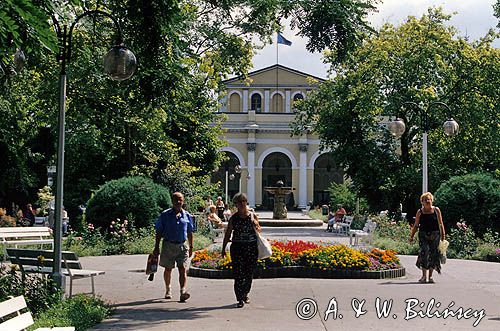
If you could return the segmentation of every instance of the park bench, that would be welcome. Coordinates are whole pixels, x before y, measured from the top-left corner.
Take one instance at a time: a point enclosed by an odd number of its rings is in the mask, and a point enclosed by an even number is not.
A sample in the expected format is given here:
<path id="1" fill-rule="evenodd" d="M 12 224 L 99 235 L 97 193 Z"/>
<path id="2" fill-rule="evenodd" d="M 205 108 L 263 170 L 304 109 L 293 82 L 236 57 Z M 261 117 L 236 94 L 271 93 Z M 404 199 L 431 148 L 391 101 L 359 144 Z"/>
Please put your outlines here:
<path id="1" fill-rule="evenodd" d="M 54 254 L 53 250 L 21 249 L 7 248 L 7 252 L 8 258 L 12 264 L 18 265 L 24 277 L 26 273 L 39 273 L 47 275 L 53 273 L 54 258 Z M 62 252 L 61 273 L 70 278 L 70 287 L 69 296 L 72 297 L 73 283 L 73 279 L 91 278 L 92 294 L 95 295 L 95 290 L 94 277 L 96 276 L 105 274 L 104 271 L 91 270 L 83 269 L 78 257 L 74 252 L 64 251 Z"/>
<path id="2" fill-rule="evenodd" d="M 0 331 L 20 331 L 25 329 L 34 324 L 34 322 L 31 313 L 27 308 L 26 302 L 23 296 L 19 296 L 7 300 L 0 303 Z M 34 331 L 46 331 L 50 330 L 57 331 L 73 331 L 76 329 L 73 327 L 56 327 L 52 328 L 39 328 Z"/>
<path id="3" fill-rule="evenodd" d="M 16 249 L 18 246 L 35 245 L 40 245 L 40 249 L 45 245 L 50 245 L 53 250 L 53 241 L 52 234 L 51 230 L 47 227 L 0 227 L 0 242 L 3 246 L 4 260 L 6 255 L 6 248 L 9 246 L 14 246 Z"/>

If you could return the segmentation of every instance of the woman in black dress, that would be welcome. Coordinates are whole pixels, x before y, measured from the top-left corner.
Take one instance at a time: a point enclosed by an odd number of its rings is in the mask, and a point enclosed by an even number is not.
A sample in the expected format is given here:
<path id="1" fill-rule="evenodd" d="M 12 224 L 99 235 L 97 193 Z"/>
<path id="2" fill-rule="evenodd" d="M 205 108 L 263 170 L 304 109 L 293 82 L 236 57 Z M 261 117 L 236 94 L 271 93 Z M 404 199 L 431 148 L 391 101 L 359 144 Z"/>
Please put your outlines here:
<path id="1" fill-rule="evenodd" d="M 441 212 L 439 208 L 432 205 L 433 199 L 433 195 L 429 192 L 425 192 L 420 198 L 423 207 L 417 211 L 414 225 L 412 228 L 410 238 L 411 243 L 418 228 L 419 232 L 418 236 L 420 249 L 416 264 L 416 266 L 422 270 L 422 276 L 418 281 L 422 283 L 434 283 L 432 276 L 434 269 L 440 274 L 441 267 L 438 248 L 440 240 L 445 240 L 445 229 L 443 224 Z M 428 272 L 428 279 L 427 276 L 427 270 Z"/>
<path id="2" fill-rule="evenodd" d="M 251 289 L 253 275 L 257 262 L 258 251 L 257 248 L 257 238 L 256 231 L 261 231 L 257 216 L 247 207 L 247 196 L 243 193 L 239 193 L 232 199 L 238 210 L 229 220 L 227 230 L 226 230 L 222 246 L 222 258 L 226 253 L 226 247 L 232 234 L 230 249 L 233 270 L 234 282 L 234 291 L 236 296 L 238 308 L 242 308 L 245 303 L 249 303 L 248 295 Z"/>

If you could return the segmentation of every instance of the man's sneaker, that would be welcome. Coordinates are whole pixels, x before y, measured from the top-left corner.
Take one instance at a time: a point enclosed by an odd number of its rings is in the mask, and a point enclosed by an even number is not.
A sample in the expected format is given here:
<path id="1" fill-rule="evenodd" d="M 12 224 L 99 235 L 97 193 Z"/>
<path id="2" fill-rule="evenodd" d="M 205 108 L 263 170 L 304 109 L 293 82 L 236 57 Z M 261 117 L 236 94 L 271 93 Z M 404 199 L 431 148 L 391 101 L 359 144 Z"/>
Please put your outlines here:
<path id="1" fill-rule="evenodd" d="M 171 290 L 170 288 L 166 291 L 165 295 L 165 299 L 171 299 L 172 297 Z"/>
<path id="2" fill-rule="evenodd" d="M 180 297 L 180 302 L 184 302 L 188 299 L 190 298 L 190 294 L 186 291 L 185 292 L 181 292 Z"/>

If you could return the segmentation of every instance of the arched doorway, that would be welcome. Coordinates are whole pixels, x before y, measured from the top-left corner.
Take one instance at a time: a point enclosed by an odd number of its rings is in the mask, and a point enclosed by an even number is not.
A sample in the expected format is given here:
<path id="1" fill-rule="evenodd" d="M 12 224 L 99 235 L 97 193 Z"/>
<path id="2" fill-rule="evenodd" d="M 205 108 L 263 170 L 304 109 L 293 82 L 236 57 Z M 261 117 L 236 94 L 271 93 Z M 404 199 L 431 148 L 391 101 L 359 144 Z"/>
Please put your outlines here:
<path id="1" fill-rule="evenodd" d="M 314 190 L 313 203 L 316 205 L 329 204 L 330 199 L 329 188 L 332 182 L 338 183 L 339 184 L 344 182 L 343 177 L 343 173 L 342 169 L 338 169 L 333 161 L 330 153 L 326 153 L 319 156 L 316 160 L 314 164 Z"/>
<path id="2" fill-rule="evenodd" d="M 267 193 L 264 189 L 264 187 L 271 186 L 276 186 L 276 182 L 280 180 L 284 182 L 284 186 L 292 187 L 292 171 L 291 162 L 287 155 L 280 152 L 275 152 L 270 154 L 264 159 L 262 167 L 262 206 L 266 209 L 272 209 L 274 204 L 274 199 L 272 194 Z M 287 196 L 287 208 L 292 208 L 295 204 L 293 192 Z"/>
<path id="3" fill-rule="evenodd" d="M 226 160 L 220 165 L 219 169 L 212 174 L 210 181 L 212 183 L 219 183 L 218 195 L 223 197 L 223 201 L 226 201 L 226 171 L 227 173 L 227 201 L 231 201 L 235 194 L 240 193 L 240 179 L 241 173 L 236 173 L 235 169 L 236 165 L 239 165 L 239 161 L 236 155 L 230 152 L 225 151 Z M 212 197 L 214 201 L 216 197 Z"/>

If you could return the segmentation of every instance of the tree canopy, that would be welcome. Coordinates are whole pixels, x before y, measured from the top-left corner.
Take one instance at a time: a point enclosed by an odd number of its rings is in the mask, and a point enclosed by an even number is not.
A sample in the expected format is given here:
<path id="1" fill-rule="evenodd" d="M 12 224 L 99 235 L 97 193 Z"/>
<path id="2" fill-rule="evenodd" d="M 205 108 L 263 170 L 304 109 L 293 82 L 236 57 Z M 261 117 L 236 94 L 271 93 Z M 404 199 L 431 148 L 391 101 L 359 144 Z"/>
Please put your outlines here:
<path id="1" fill-rule="evenodd" d="M 332 64 L 333 78 L 325 83 L 302 104 L 295 126 L 296 134 L 310 128 L 319 134 L 324 148 L 331 149 L 335 160 L 353 180 L 356 188 L 367 198 L 373 210 L 396 209 L 401 201 L 404 205 L 404 210 L 412 214 L 418 204 L 421 185 L 421 138 L 422 128 L 420 115 L 414 108 L 405 106 L 404 102 L 413 101 L 426 110 L 432 102 L 439 101 L 446 103 L 452 110 L 449 115 L 444 107 L 429 107 L 429 191 L 435 191 L 448 177 L 474 171 L 485 171 L 498 174 L 500 167 L 500 136 L 499 132 L 500 114 L 498 110 L 500 95 L 497 87 L 500 82 L 500 50 L 491 47 L 491 41 L 497 36 L 492 32 L 477 42 L 469 42 L 464 38 L 457 36 L 455 29 L 444 24 L 451 18 L 439 9 L 429 9 L 428 13 L 420 18 L 410 17 L 399 28 L 389 24 L 384 25 L 376 35 L 368 39 L 342 65 Z M 406 130 L 399 141 L 389 134 L 386 123 L 397 116 L 403 118 L 406 124 Z M 454 137 L 445 137 L 441 125 L 451 115 L 460 124 L 460 133 Z"/>
<path id="2" fill-rule="evenodd" d="M 73 31 L 72 57 L 67 71 L 68 77 L 66 128 L 65 205 L 68 210 L 86 202 L 92 191 L 106 181 L 128 175 L 146 175 L 171 187 L 184 187 L 176 178 L 197 178 L 197 184 L 216 167 L 221 158 L 218 152 L 223 143 L 218 137 L 220 132 L 220 119 L 214 115 L 218 109 L 218 97 L 223 94 L 222 81 L 230 75 L 245 74 L 251 66 L 255 38 L 268 43 L 276 30 L 280 30 L 280 18 L 291 17 L 300 34 L 308 38 L 308 50 L 332 49 L 332 58 L 338 62 L 371 30 L 365 20 L 367 13 L 374 9 L 372 0 L 322 1 L 200 0 L 116 0 L 104 1 L 7 0 L 0 3 L 0 37 L 3 41 L 11 34 L 14 46 L 22 46 L 26 51 L 29 61 L 24 72 L 14 79 L 4 80 L 5 89 L 0 90 L 0 150 L 5 151 L 0 177 L 0 198 L 20 201 L 19 197 L 13 198 L 14 193 L 29 196 L 45 184 L 46 166 L 55 162 L 55 139 L 57 131 L 59 65 L 54 56 L 60 46 L 52 26 L 53 16 L 62 24 L 71 25 L 73 19 L 86 10 L 100 9 L 110 13 L 119 20 L 127 45 L 135 54 L 139 63 L 138 71 L 131 79 L 121 82 L 110 81 L 102 72 L 102 56 L 116 40 L 116 32 L 110 20 L 100 15 L 87 17 L 79 22 Z M 2 48 L 0 55 L 2 61 L 13 52 Z"/>

